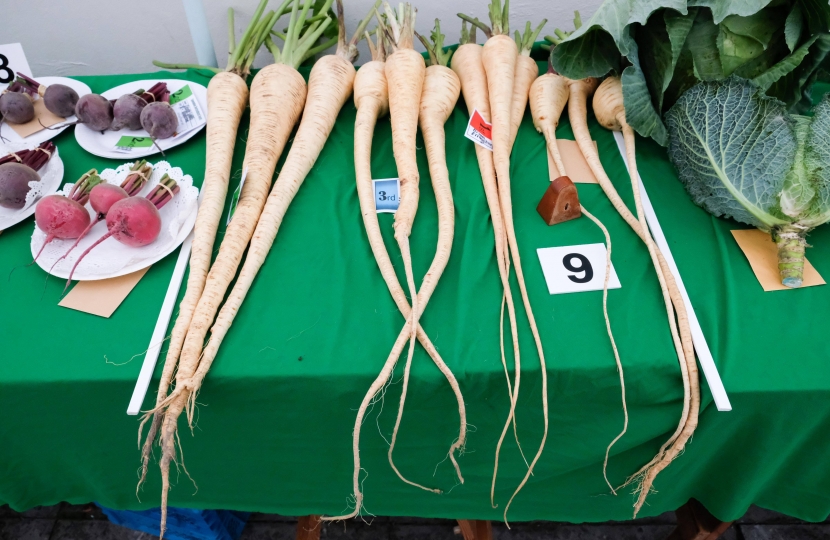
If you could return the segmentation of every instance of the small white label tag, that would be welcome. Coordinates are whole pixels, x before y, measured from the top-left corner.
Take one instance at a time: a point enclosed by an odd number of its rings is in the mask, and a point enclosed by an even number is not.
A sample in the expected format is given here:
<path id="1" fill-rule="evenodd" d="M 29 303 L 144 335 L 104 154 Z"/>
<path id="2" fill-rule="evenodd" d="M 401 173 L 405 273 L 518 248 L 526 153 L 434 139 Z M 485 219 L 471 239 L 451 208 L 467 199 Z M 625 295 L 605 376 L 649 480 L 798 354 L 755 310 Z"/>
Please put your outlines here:
<path id="1" fill-rule="evenodd" d="M 177 116 L 178 122 L 177 137 L 201 127 L 206 124 L 206 119 L 195 96 L 193 94 L 189 85 L 185 85 L 180 89 L 170 95 L 170 104 Z"/>
<path id="2" fill-rule="evenodd" d="M 465 133 L 465 137 L 471 140 L 477 144 L 491 151 L 493 150 L 493 145 L 491 137 L 491 124 L 486 122 L 477 109 L 475 109 L 469 120 Z"/>
<path id="3" fill-rule="evenodd" d="M 383 179 L 373 180 L 374 199 L 377 213 L 395 213 L 399 205 L 399 193 L 400 187 L 398 178 L 392 178 L 388 179 Z"/>
<path id="4" fill-rule="evenodd" d="M 602 290 L 604 285 L 606 264 L 606 246 L 602 243 L 566 246 L 547 248 L 538 248 L 537 252 L 550 294 L 558 294 Z M 614 289 L 622 288 L 612 263 L 608 289 Z"/>
<path id="5" fill-rule="evenodd" d="M 235 212 L 236 208 L 238 204 L 241 193 L 243 187 L 247 176 L 248 170 L 247 165 L 243 170 L 239 183 L 236 189 L 233 193 L 226 222 L 226 226 L 229 224 Z"/>
<path id="6" fill-rule="evenodd" d="M 0 90 L 5 89 L 17 76 L 17 71 L 32 78 L 32 73 L 20 43 L 7 44 L 0 45 Z"/>

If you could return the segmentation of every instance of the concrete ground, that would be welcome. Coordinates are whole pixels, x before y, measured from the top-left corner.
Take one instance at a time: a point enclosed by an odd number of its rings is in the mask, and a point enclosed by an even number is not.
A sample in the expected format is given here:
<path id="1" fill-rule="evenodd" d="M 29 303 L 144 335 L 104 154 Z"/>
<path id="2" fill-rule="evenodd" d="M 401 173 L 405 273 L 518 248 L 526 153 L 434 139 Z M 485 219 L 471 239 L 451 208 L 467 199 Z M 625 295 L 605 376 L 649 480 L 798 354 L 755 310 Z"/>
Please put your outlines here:
<path id="1" fill-rule="evenodd" d="M 130 530 L 110 523 L 95 505 L 72 505 L 64 503 L 55 506 L 34 508 L 22 513 L 17 513 L 6 506 L 0 507 L 0 540 L 150 540 L 157 537 L 148 534 Z M 657 517 L 625 522 L 611 522 L 579 525 L 563 523 L 543 522 L 514 523 L 509 531 L 501 524 L 493 523 L 493 537 L 499 540 L 664 540 L 673 529 L 676 516 L 671 512 Z M 324 524 L 320 539 L 333 540 L 460 540 L 454 533 L 455 521 L 439 519 L 397 518 L 378 517 L 367 523 L 352 521 L 346 523 Z M 830 520 L 820 523 L 808 523 L 774 512 L 752 507 L 749 512 L 721 537 L 725 540 L 830 540 Z M 240 540 L 294 540 L 296 536 L 297 518 L 266 514 L 252 514 Z"/>

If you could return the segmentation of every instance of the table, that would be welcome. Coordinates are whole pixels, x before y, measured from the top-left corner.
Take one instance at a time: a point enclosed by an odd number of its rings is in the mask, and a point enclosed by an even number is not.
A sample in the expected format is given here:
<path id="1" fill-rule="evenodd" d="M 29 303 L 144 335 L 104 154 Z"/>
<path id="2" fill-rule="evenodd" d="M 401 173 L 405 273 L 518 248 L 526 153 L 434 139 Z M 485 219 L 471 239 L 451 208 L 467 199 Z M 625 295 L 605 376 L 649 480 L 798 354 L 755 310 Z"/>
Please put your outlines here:
<path id="1" fill-rule="evenodd" d="M 351 433 L 356 408 L 382 364 L 403 322 L 382 280 L 365 237 L 353 177 L 352 135 L 355 108 L 347 103 L 318 162 L 291 207 L 272 250 L 244 304 L 201 391 L 194 433 L 179 423 L 186 465 L 198 492 L 185 474 L 173 475 L 170 506 L 274 512 L 286 515 L 337 514 L 345 511 L 351 491 Z M 689 201 L 661 147 L 639 138 L 638 164 L 731 399 L 733 412 L 717 413 L 704 381 L 700 426 L 684 454 L 659 476 L 641 517 L 673 510 L 694 496 L 723 522 L 740 517 L 751 503 L 808 520 L 824 520 L 830 511 L 827 428 L 830 424 L 830 347 L 821 329 L 830 312 L 830 286 L 764 294 L 729 231 L 744 226 L 712 217 Z M 60 502 L 95 502 L 118 509 L 142 509 L 159 505 L 160 481 L 155 463 L 139 500 L 134 492 L 140 453 L 136 445 L 138 421 L 124 413 L 178 253 L 155 264 L 109 320 L 57 307 L 63 284 L 35 267 L 11 269 L 29 262 L 30 219 L 0 234 L 0 411 L 0 501 L 17 510 Z M 509 407 L 499 352 L 500 282 L 496 268 L 491 224 L 471 141 L 462 138 L 468 115 L 461 104 L 447 122 L 448 163 L 457 212 L 452 257 L 421 323 L 458 378 L 466 401 L 470 431 L 466 454 L 459 459 L 467 483 L 457 486 L 445 454 L 457 431 L 456 404 L 447 383 L 420 348 L 416 354 L 407 407 L 396 447 L 397 465 L 413 479 L 445 489 L 445 495 L 430 494 L 401 483 L 387 464 L 386 451 L 400 389 L 399 377 L 365 421 L 362 434 L 365 510 L 374 514 L 496 520 L 526 468 L 511 437 L 503 449 L 494 510 L 488 501 L 494 448 Z M 547 446 L 531 480 L 511 506 L 510 520 L 599 521 L 630 518 L 634 497 L 628 490 L 611 496 L 601 473 L 605 447 L 622 427 L 619 382 L 602 315 L 601 292 L 549 296 L 535 250 L 541 247 L 603 242 L 602 232 L 586 218 L 548 228 L 534 210 L 549 181 L 544 142 L 525 114 L 512 162 L 515 223 L 526 277 L 548 364 L 551 423 Z M 623 288 L 609 292 L 610 316 L 626 373 L 631 426 L 610 457 L 609 476 L 617 484 L 651 458 L 676 425 L 683 400 L 680 373 L 670 340 L 657 281 L 645 248 L 613 210 L 597 185 L 579 185 L 580 199 L 612 231 L 614 263 Z M 540 441 L 542 424 L 539 362 L 522 311 L 518 310 L 523 369 L 517 421 L 523 448 L 531 454 Z M 423 147 L 420 142 L 421 200 L 411 240 L 416 277 L 420 281 L 434 253 L 438 222 Z M 631 187 L 612 135 L 591 120 L 591 129 L 608 173 L 631 208 Z M 92 167 L 114 167 L 121 163 L 85 154 L 70 130 L 56 138 L 70 182 Z M 205 141 L 203 134 L 169 152 L 166 159 L 201 182 Z M 379 122 L 372 155 L 375 178 L 395 177 L 389 122 Z M 813 232 L 807 256 L 823 276 L 830 277 L 830 226 Z M 81 77 L 95 92 L 158 74 Z M 231 190 L 239 180 L 248 119 L 239 131 Z M 385 238 L 403 280 L 389 215 L 380 215 Z M 207 84 L 207 73 L 162 74 Z M 161 368 L 159 364 L 145 407 L 151 403 Z M 573 138 L 566 118 L 558 137 Z"/>

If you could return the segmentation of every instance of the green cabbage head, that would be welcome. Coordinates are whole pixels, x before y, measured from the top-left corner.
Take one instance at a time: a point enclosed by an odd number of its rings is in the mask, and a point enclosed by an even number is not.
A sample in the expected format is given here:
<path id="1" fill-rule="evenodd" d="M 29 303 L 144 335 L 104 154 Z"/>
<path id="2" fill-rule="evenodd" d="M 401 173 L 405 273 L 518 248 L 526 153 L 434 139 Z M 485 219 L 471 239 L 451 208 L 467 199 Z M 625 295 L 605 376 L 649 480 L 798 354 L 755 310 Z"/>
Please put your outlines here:
<path id="1" fill-rule="evenodd" d="M 683 94 L 665 116 L 669 137 L 669 155 L 693 201 L 715 216 L 731 218 L 769 232 L 778 246 L 779 269 L 783 285 L 801 287 L 807 235 L 812 229 L 830 220 L 830 93 L 813 110 L 813 117 L 789 114 L 782 102 L 764 95 L 763 90 L 750 81 L 732 75 L 725 80 L 699 83 Z"/>

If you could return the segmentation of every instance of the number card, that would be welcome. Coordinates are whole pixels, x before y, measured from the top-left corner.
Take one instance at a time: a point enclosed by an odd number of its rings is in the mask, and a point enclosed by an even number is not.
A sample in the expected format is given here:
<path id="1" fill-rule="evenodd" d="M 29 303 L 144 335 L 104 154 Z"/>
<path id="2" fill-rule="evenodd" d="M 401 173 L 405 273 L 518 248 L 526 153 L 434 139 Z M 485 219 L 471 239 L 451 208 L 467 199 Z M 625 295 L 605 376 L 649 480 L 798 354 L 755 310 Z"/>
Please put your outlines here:
<path id="1" fill-rule="evenodd" d="M 477 144 L 491 151 L 493 150 L 493 145 L 491 137 L 491 124 L 486 122 L 477 109 L 475 109 L 472 114 L 465 132 L 465 136 Z"/>
<path id="2" fill-rule="evenodd" d="M 150 148 L 153 144 L 151 137 L 121 136 L 116 143 L 115 150 L 119 152 L 129 153 L 137 149 Z"/>
<path id="3" fill-rule="evenodd" d="M 538 248 L 537 252 L 550 294 L 558 294 L 602 290 L 604 285 L 606 264 L 606 246 L 602 243 L 546 248 Z M 612 264 L 610 269 L 611 273 L 608 285 L 608 289 L 617 289 L 622 287 Z"/>
<path id="4" fill-rule="evenodd" d="M 31 77 L 32 73 L 20 43 L 6 44 L 0 46 L 0 90 L 5 89 L 16 77 L 16 73 L 19 72 Z"/>
<path id="5" fill-rule="evenodd" d="M 377 213 L 395 213 L 399 205 L 399 178 L 385 179 L 373 180 L 373 184 L 376 208 Z"/>

